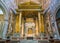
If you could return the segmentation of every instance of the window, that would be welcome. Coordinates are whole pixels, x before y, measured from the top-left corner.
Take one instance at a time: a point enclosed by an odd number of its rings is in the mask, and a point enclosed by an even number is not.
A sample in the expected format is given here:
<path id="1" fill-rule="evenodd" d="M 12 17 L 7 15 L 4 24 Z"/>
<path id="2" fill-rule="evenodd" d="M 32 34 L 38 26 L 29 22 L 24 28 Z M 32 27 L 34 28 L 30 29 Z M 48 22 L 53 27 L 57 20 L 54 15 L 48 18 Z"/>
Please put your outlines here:
<path id="1" fill-rule="evenodd" d="M 1 8 L 0 9 L 0 15 L 4 13 L 3 12 Z"/>

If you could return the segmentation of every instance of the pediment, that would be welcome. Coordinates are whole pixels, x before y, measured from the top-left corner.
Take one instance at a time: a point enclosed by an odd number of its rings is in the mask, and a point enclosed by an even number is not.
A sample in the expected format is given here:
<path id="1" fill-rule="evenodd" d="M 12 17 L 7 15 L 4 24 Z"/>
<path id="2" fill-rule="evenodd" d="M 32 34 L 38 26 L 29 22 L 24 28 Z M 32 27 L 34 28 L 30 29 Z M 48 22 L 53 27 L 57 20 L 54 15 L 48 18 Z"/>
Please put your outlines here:
<path id="1" fill-rule="evenodd" d="M 36 3 L 32 1 L 28 2 L 26 2 L 19 4 L 18 8 L 19 6 L 19 9 L 40 9 L 41 8 L 40 4 Z"/>
<path id="2" fill-rule="evenodd" d="M 20 4 L 22 5 L 40 5 L 38 3 L 31 1 L 30 2 L 26 2 Z"/>

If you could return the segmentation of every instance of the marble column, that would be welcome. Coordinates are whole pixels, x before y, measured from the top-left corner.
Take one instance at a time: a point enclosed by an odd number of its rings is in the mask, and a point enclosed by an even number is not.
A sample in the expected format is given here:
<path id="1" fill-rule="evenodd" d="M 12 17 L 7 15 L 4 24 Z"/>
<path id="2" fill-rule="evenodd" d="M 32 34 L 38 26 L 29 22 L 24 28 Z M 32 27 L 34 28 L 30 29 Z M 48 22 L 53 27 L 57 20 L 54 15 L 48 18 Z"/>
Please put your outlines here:
<path id="1" fill-rule="evenodd" d="M 22 17 L 22 38 L 24 34 L 24 19 Z"/>
<path id="2" fill-rule="evenodd" d="M 38 16 L 39 28 L 39 33 L 41 33 L 41 16 L 40 12 L 38 12 Z"/>
<path id="3" fill-rule="evenodd" d="M 42 40 L 44 36 L 43 37 L 44 31 L 44 21 L 43 23 L 44 19 L 43 21 L 43 16 L 44 15 L 40 14 L 40 12 L 38 12 L 38 16 L 39 24 L 39 36 Z"/>
<path id="4" fill-rule="evenodd" d="M 44 32 L 44 22 L 43 13 L 41 16 L 42 21 L 41 19 L 41 21 L 42 26 L 41 24 L 42 28 L 41 32 L 45 33 Z"/>
<path id="5" fill-rule="evenodd" d="M 4 25 L 3 36 L 2 34 L 4 40 L 5 39 L 6 39 L 7 36 L 6 36 L 8 28 L 8 19 L 9 17 L 7 13 L 6 15 L 3 16 L 5 16 L 4 19 Z"/>
<path id="6" fill-rule="evenodd" d="M 36 17 L 36 34 L 38 37 L 38 21 Z"/>
<path id="7" fill-rule="evenodd" d="M 22 12 L 20 12 L 19 17 L 19 22 L 20 34 L 21 38 L 23 33 L 22 31 L 23 31 L 22 27 L 21 23 L 22 25 L 21 20 L 22 22 Z"/>
<path id="8" fill-rule="evenodd" d="M 3 35 L 3 39 L 6 39 L 6 35 L 8 27 L 8 19 L 7 21 L 3 21 L 5 22 L 4 26 Z"/>

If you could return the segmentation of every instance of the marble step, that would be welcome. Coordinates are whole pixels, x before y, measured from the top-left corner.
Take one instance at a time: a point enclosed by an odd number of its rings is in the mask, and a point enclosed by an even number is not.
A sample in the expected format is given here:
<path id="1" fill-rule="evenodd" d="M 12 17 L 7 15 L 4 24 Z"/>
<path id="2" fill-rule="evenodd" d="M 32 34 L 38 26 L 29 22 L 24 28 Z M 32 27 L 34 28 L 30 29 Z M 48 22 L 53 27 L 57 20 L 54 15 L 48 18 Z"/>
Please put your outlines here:
<path id="1" fill-rule="evenodd" d="M 39 40 L 38 43 L 49 43 L 49 41 L 45 40 Z"/>
<path id="2" fill-rule="evenodd" d="M 17 40 L 7 41 L 6 42 L 11 43 L 50 43 L 48 41 L 44 40 L 38 40 L 40 41 L 36 40 L 26 40 L 22 39 L 24 40 L 15 41 Z M 0 43 L 6 43 L 4 42 L 6 41 L 0 41 Z"/>
<path id="3" fill-rule="evenodd" d="M 38 40 L 21 40 L 20 43 L 38 43 Z"/>

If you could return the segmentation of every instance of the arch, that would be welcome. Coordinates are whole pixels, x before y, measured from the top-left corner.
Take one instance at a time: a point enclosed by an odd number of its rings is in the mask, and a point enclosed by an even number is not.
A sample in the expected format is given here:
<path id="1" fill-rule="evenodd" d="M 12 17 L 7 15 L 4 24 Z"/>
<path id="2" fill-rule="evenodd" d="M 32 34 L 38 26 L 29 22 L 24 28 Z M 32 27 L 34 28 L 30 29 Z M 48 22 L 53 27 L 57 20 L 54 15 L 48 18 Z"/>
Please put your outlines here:
<path id="1" fill-rule="evenodd" d="M 54 12 L 55 15 L 54 16 L 56 22 L 56 26 L 58 30 L 58 28 L 56 18 L 57 13 L 60 8 L 60 7 L 59 3 Z"/>
<path id="2" fill-rule="evenodd" d="M 2 34 L 2 39 L 6 39 L 6 34 L 8 27 L 8 17 L 9 11 L 8 11 L 6 6 L 5 5 L 1 0 L 0 2 L 0 7 L 2 10 L 4 14 L 4 28 Z"/>
<path id="3" fill-rule="evenodd" d="M 59 8 L 56 14 L 56 19 L 59 19 L 60 17 L 59 13 L 60 15 L 60 8 Z"/>
<path id="4" fill-rule="evenodd" d="M 56 16 L 56 15 L 59 9 L 60 9 L 60 5 L 58 5 L 55 10 L 54 12 L 55 14 L 55 18 Z"/>
<path id="5" fill-rule="evenodd" d="M 60 4 L 56 4 L 58 5 L 54 4 L 57 6 L 53 6 L 54 8 L 53 12 L 51 12 L 52 8 L 50 11 L 50 12 L 53 16 L 53 21 L 51 23 L 53 22 L 55 24 L 54 29 L 55 27 L 55 32 L 53 33 L 56 33 L 58 39 L 60 39 L 60 36 L 58 28 L 56 19 L 56 15 L 58 11 L 60 8 Z"/>
<path id="6" fill-rule="evenodd" d="M 56 19 L 57 27 L 60 35 L 60 8 L 59 8 L 56 14 Z"/>
<path id="7" fill-rule="evenodd" d="M 60 7 L 60 3 L 53 3 L 48 7 L 50 8 L 46 11 L 48 12 L 49 10 L 50 13 L 50 22 L 51 20 L 50 24 L 52 29 L 55 29 L 53 30 L 54 38 L 59 39 L 60 39 L 59 34 L 59 32 L 57 26 L 56 18 L 56 14 L 58 10 Z M 54 26 L 51 25 L 54 24 Z M 53 5 L 53 6 L 52 7 L 52 5 Z"/>

